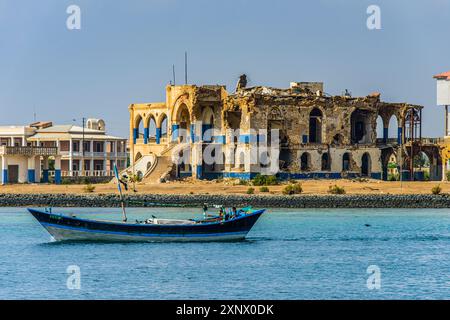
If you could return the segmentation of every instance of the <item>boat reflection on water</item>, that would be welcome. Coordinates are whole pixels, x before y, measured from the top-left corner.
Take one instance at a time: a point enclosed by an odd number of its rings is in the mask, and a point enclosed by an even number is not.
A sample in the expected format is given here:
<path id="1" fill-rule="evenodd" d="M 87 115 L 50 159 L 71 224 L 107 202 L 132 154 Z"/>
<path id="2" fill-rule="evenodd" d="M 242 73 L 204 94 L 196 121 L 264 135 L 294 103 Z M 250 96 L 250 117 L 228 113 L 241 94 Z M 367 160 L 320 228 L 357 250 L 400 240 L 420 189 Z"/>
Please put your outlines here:
<path id="1" fill-rule="evenodd" d="M 232 241 L 243 240 L 265 210 L 254 210 L 250 208 L 244 208 L 226 219 L 225 215 L 209 217 L 200 220 L 160 219 L 153 217 L 147 220 L 133 223 L 85 219 L 54 213 L 48 210 L 27 209 L 51 235 L 57 241 L 85 241 L 140 242 L 185 241 Z"/>

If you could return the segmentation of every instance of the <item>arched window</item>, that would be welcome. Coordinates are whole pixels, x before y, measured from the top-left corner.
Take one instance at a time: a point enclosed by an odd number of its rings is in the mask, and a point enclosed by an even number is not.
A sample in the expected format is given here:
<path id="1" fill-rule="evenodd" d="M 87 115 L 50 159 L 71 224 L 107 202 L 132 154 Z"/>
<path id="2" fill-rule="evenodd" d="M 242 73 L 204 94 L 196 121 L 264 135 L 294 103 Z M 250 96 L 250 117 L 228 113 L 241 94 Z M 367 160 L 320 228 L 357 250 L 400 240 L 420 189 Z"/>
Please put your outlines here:
<path id="1" fill-rule="evenodd" d="M 370 142 L 370 131 L 371 129 L 369 121 L 369 117 L 370 115 L 368 111 L 364 110 L 357 109 L 352 113 L 351 118 L 351 142 L 356 144 L 357 143 L 361 144 Z"/>
<path id="2" fill-rule="evenodd" d="M 331 165 L 330 156 L 328 152 L 327 152 L 323 154 L 322 153 L 321 170 L 324 171 L 330 171 L 331 169 Z"/>
<path id="3" fill-rule="evenodd" d="M 178 136 L 180 140 L 178 141 L 181 143 L 188 143 L 189 140 L 190 142 L 191 130 L 191 126 L 190 113 L 188 107 L 184 104 L 180 107 L 178 119 L 180 131 Z"/>
<path id="4" fill-rule="evenodd" d="M 301 157 L 300 160 L 301 163 L 300 164 L 301 171 L 306 171 L 310 170 L 310 157 L 309 153 L 305 152 L 304 152 Z"/>
<path id="5" fill-rule="evenodd" d="M 164 113 L 162 116 L 162 120 L 160 124 L 161 132 L 161 137 L 167 137 L 168 127 L 168 122 L 167 117 Z"/>
<path id="6" fill-rule="evenodd" d="M 310 113 L 309 120 L 309 142 L 312 143 L 322 143 L 322 117 L 323 117 L 322 113 L 318 108 L 314 108 Z"/>
<path id="7" fill-rule="evenodd" d="M 135 119 L 133 138 L 137 140 L 139 139 L 143 139 L 144 137 L 144 123 L 143 119 L 141 115 L 137 115 Z"/>
<path id="8" fill-rule="evenodd" d="M 153 116 L 151 116 L 149 122 L 148 126 L 149 134 L 148 138 L 150 138 L 154 140 L 156 137 L 156 122 Z"/>

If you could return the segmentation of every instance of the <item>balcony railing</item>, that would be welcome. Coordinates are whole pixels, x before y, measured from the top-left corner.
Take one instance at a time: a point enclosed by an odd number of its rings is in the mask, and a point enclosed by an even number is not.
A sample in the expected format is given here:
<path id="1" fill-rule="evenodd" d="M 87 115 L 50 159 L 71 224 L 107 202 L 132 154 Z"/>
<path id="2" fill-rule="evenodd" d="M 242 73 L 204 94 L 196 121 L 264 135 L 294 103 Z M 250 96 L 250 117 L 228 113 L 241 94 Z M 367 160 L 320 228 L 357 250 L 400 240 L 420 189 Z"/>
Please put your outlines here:
<path id="1" fill-rule="evenodd" d="M 118 158 L 126 158 L 128 153 L 124 152 L 120 152 L 114 153 L 116 152 L 95 152 L 85 151 L 83 155 L 83 152 L 75 151 L 71 153 L 73 157 L 95 158 L 110 158 L 112 159 L 117 157 Z M 70 156 L 70 151 L 60 151 L 60 155 L 67 157 Z"/>
<path id="2" fill-rule="evenodd" d="M 26 146 L 0 146 L 0 154 L 5 155 L 14 155 L 37 156 L 57 156 L 58 154 L 58 148 L 56 147 L 46 147 Z"/>
<path id="3" fill-rule="evenodd" d="M 74 170 L 72 171 L 61 171 L 61 176 L 64 177 L 113 177 L 114 175 L 114 171 L 110 170 L 83 170 L 85 171 L 78 170 Z M 55 171 L 49 171 L 49 175 L 54 178 L 55 172 Z"/>

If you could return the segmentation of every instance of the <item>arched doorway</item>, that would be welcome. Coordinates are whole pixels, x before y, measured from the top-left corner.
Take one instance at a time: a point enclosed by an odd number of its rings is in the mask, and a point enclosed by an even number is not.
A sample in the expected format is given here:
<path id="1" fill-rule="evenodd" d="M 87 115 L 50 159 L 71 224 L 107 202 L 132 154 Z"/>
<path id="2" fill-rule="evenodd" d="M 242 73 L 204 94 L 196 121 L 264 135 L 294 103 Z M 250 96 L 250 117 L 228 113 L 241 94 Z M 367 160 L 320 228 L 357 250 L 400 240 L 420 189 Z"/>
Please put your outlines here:
<path id="1" fill-rule="evenodd" d="M 321 170 L 324 171 L 330 171 L 331 169 L 331 161 L 330 156 L 328 152 L 322 154 L 321 165 Z"/>
<path id="2" fill-rule="evenodd" d="M 178 116 L 177 118 L 179 126 L 179 135 L 178 135 L 180 144 L 181 143 L 188 143 L 190 140 L 191 120 L 190 113 L 188 107 L 184 104 L 182 104 L 179 109 L 178 112 Z"/>
<path id="3" fill-rule="evenodd" d="M 202 115 L 202 135 L 203 141 L 207 142 L 211 142 L 213 137 L 213 131 L 212 133 L 214 126 L 214 115 L 213 111 L 211 107 L 207 107 L 203 110 Z"/>
<path id="4" fill-rule="evenodd" d="M 422 151 L 420 152 L 414 156 L 413 160 L 414 172 L 414 180 L 425 181 L 429 181 L 430 179 L 430 173 L 432 173 L 431 166 L 431 162 L 429 156 L 424 152 Z"/>
<path id="5" fill-rule="evenodd" d="M 368 154 L 367 152 L 363 154 L 361 162 L 361 175 L 364 176 L 370 176 L 371 172 L 371 159 L 369 153 Z"/>
<path id="6" fill-rule="evenodd" d="M 351 157 L 350 153 L 346 152 L 348 153 L 344 153 L 342 159 L 342 171 L 350 171 L 350 163 Z"/>
<path id="7" fill-rule="evenodd" d="M 309 119 L 309 142 L 312 143 L 322 143 L 322 120 L 323 116 L 321 110 L 317 108 L 315 108 L 310 112 Z"/>
<path id="8" fill-rule="evenodd" d="M 308 152 L 304 152 L 301 156 L 300 161 L 300 167 L 301 171 L 309 171 L 310 169 L 310 154 Z"/>

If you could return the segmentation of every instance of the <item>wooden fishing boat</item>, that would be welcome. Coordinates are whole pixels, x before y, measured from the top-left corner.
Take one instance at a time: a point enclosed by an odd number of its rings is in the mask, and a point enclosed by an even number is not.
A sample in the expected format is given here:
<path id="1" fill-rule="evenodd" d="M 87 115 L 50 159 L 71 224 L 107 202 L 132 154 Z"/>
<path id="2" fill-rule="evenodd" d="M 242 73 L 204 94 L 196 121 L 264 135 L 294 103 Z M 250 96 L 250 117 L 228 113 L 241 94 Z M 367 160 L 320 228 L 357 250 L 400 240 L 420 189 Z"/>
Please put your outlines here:
<path id="1" fill-rule="evenodd" d="M 145 221 L 136 221 L 135 223 L 119 222 L 83 219 L 72 216 L 53 213 L 49 210 L 45 210 L 27 209 L 51 235 L 57 241 L 140 241 L 149 242 L 172 241 L 220 241 L 243 240 L 261 215 L 263 214 L 265 210 L 254 210 L 250 209 L 242 210 L 238 210 L 236 215 L 227 220 L 221 217 L 214 217 L 201 220 L 192 220 L 158 219 L 154 217 Z"/>

